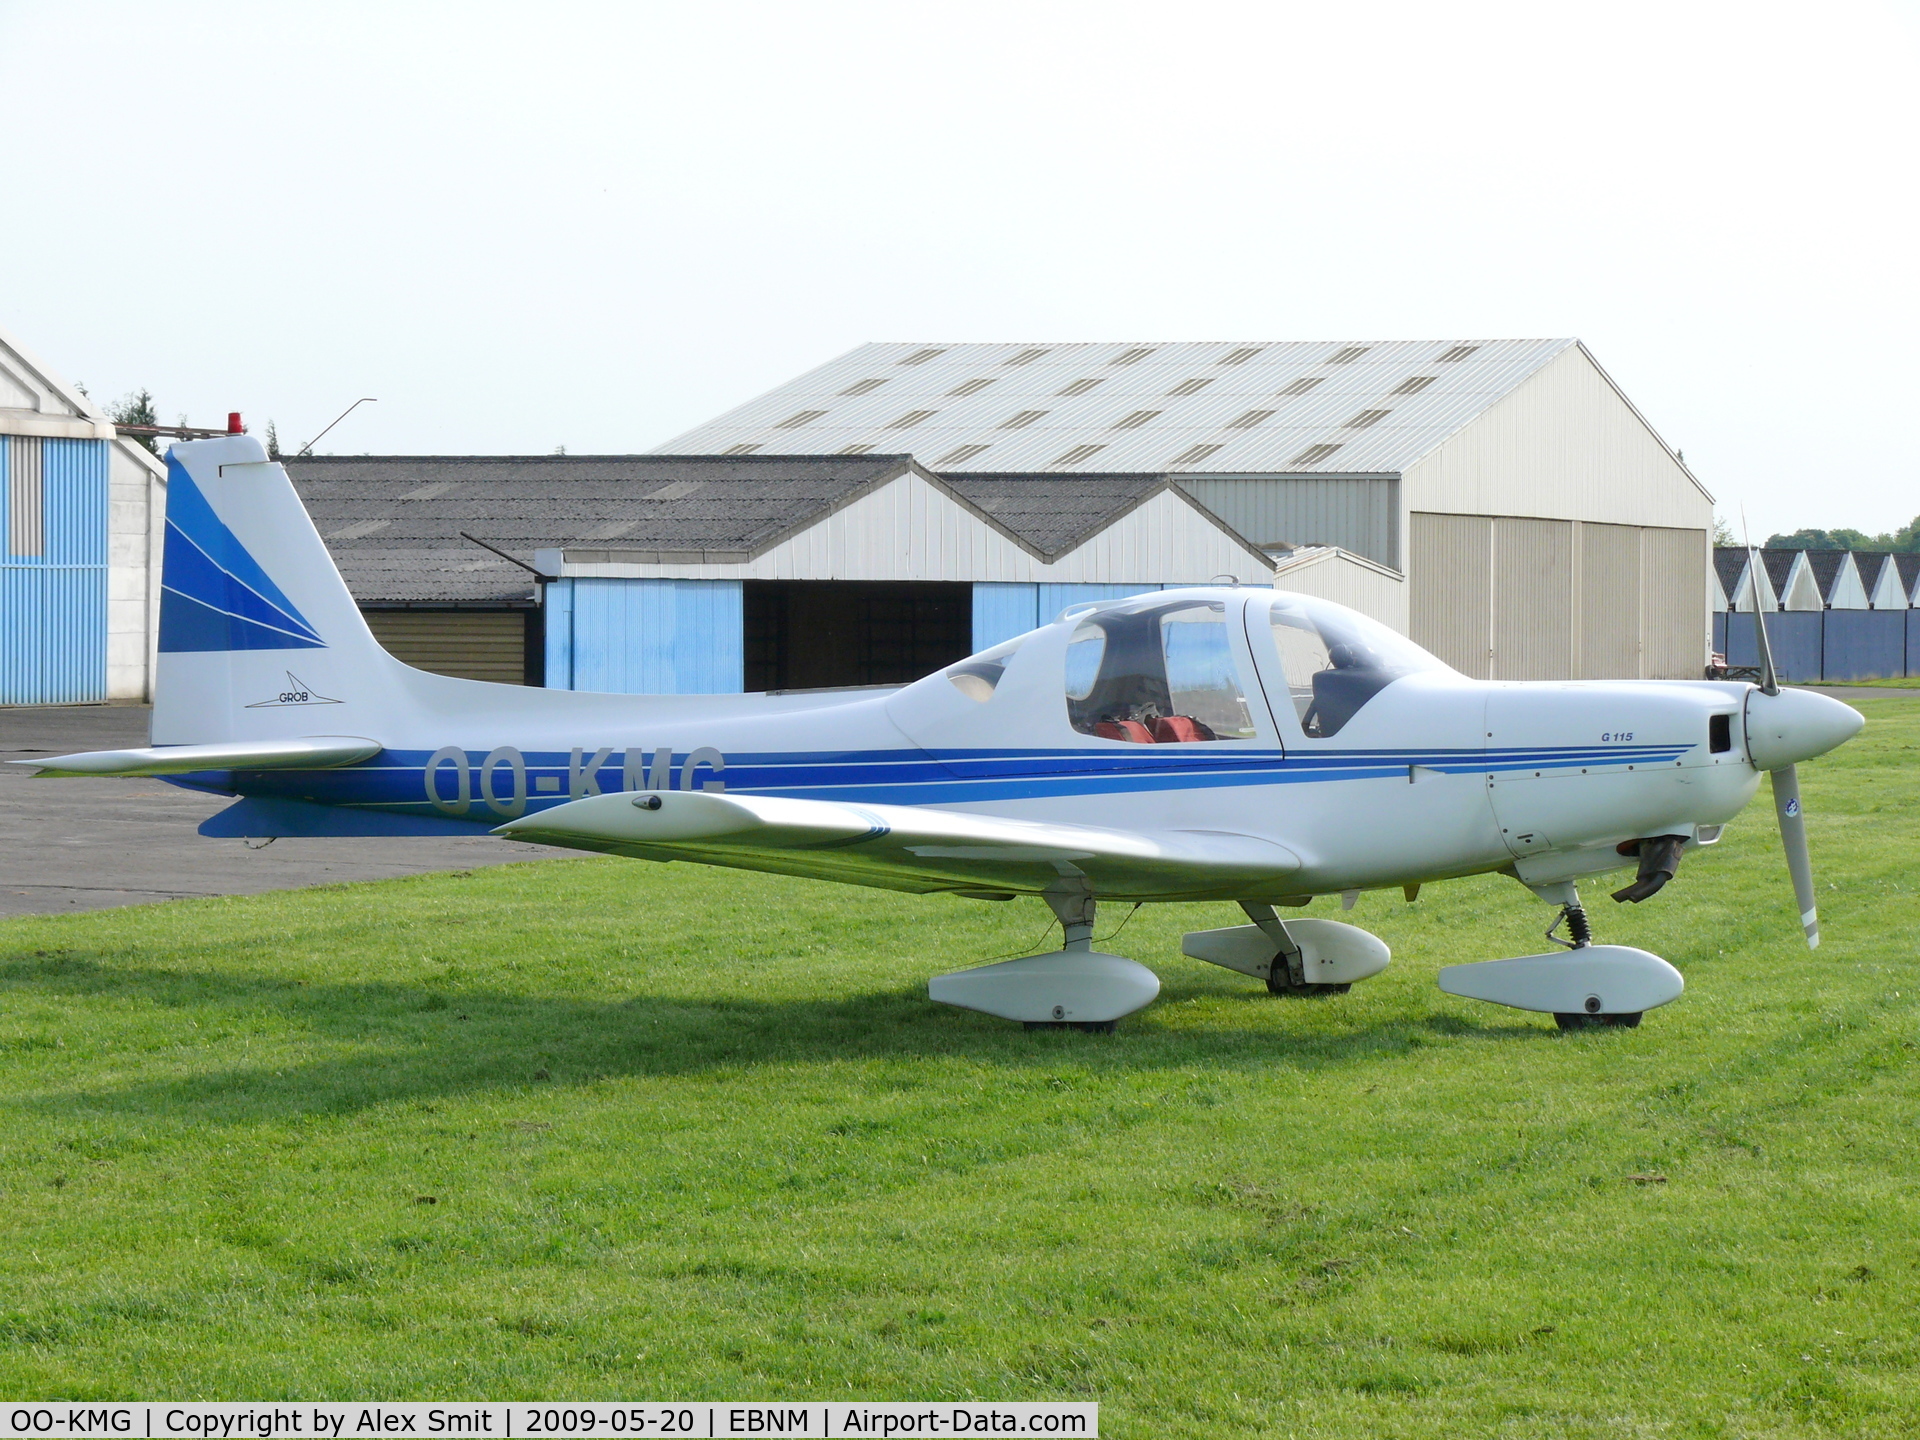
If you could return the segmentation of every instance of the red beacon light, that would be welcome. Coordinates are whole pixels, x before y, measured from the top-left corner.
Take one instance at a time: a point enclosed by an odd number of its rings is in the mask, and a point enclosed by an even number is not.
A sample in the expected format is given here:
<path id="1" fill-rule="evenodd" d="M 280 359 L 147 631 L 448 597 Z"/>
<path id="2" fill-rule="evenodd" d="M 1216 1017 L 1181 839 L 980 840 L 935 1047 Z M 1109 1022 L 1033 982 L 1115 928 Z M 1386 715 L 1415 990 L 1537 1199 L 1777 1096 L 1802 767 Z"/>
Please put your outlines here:
<path id="1" fill-rule="evenodd" d="M 227 430 L 229 434 L 244 434 L 245 430 L 241 412 L 229 412 L 227 423 Z"/>

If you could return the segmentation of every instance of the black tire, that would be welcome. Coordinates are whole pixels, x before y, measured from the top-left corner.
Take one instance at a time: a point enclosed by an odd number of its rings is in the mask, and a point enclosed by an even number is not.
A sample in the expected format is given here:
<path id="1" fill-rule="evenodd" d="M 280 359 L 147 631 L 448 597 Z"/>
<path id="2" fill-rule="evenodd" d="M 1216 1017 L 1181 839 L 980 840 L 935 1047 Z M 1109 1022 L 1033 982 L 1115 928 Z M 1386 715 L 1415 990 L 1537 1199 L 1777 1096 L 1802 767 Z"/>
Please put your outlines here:
<path id="1" fill-rule="evenodd" d="M 1312 998 L 1349 993 L 1352 982 L 1320 984 L 1310 983 L 1295 985 L 1291 984 L 1286 965 L 1277 957 L 1265 982 L 1270 994 L 1299 998 Z"/>
<path id="2" fill-rule="evenodd" d="M 1633 1012 L 1602 1014 L 1589 1014 L 1578 1012 L 1555 1012 L 1554 1018 L 1559 1028 L 1564 1031 L 1572 1031 L 1605 1028 L 1635 1028 L 1639 1026 L 1643 1012 Z"/>

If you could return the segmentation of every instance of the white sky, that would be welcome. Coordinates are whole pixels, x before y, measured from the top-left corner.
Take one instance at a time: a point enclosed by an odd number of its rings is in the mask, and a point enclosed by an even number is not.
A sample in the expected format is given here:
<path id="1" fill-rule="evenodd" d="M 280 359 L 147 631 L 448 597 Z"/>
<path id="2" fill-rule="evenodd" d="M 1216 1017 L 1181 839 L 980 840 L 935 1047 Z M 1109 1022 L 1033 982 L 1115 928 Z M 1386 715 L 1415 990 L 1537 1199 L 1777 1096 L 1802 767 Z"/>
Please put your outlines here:
<path id="1" fill-rule="evenodd" d="M 101 399 L 148 386 L 165 414 L 216 425 L 232 407 L 296 444 L 359 395 L 376 396 L 320 447 L 342 453 L 637 452 L 866 340 L 1182 340 L 1578 335 L 1754 538 L 1806 524 L 1884 530 L 1920 513 L 1913 403 L 1920 381 L 1915 162 L 1920 0 L 1753 3 L 1013 3 L 538 5 L 0 3 L 0 115 L 9 161 L 0 203 L 0 324 Z"/>

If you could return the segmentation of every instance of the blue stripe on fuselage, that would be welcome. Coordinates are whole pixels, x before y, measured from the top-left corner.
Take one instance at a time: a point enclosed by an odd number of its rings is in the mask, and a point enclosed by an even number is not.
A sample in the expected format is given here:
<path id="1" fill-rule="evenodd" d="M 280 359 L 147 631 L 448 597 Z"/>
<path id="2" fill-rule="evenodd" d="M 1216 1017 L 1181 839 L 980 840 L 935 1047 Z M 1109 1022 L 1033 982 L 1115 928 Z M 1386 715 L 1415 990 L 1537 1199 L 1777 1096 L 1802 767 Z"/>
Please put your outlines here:
<path id="1" fill-rule="evenodd" d="M 1411 766 L 1451 774 L 1541 772 L 1672 763 L 1694 747 L 1690 744 L 1473 749 L 1296 750 L 1290 754 L 1275 748 L 1081 750 L 1066 748 L 741 753 L 727 756 L 723 778 L 729 791 L 812 799 L 910 805 L 964 804 L 994 801 L 1378 779 L 1406 780 Z M 227 784 L 196 787 L 422 814 L 443 814 L 427 798 L 425 768 L 432 751 L 388 751 L 361 765 L 314 771 L 236 773 Z M 571 752 L 526 752 L 526 811 L 537 811 L 567 802 Z M 504 765 L 494 767 L 497 807 L 481 796 L 477 772 L 487 752 L 473 750 L 467 758 L 475 776 L 466 815 L 479 818 L 510 813 L 511 775 Z M 619 791 L 624 769 L 612 763 L 593 773 L 603 791 Z M 437 778 L 441 795 L 455 793 L 453 767 L 443 763 Z M 673 775 L 678 784 L 687 754 L 675 753 Z M 539 791 L 542 778 L 558 781 L 554 791 Z M 714 778 L 704 767 L 696 781 Z M 195 777 L 175 777 L 192 786 Z"/>

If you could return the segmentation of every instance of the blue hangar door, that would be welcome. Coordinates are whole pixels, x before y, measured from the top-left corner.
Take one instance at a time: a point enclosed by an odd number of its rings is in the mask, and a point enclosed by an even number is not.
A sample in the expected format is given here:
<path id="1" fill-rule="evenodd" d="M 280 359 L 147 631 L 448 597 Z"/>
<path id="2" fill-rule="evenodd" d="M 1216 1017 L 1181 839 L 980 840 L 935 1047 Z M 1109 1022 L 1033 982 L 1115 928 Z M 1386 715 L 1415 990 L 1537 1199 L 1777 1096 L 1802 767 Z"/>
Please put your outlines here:
<path id="1" fill-rule="evenodd" d="M 0 705 L 100 703 L 106 700 L 108 561 L 108 441 L 6 435 L 0 438 L 0 638 Z"/>

